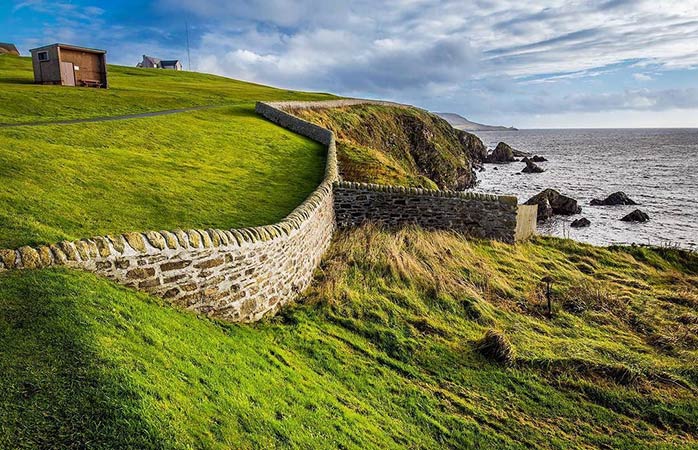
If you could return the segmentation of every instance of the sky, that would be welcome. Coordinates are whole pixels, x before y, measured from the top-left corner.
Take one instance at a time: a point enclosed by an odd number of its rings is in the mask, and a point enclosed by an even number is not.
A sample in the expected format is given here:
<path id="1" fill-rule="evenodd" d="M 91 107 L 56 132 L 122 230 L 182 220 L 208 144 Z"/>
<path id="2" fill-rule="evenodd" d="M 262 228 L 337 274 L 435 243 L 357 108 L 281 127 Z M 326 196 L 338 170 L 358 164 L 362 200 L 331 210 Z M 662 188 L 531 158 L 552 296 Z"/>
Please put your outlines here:
<path id="1" fill-rule="evenodd" d="M 58 42 L 107 49 L 109 63 L 133 66 L 145 55 L 187 61 L 185 22 L 188 26 L 192 69 L 286 88 L 327 92 L 353 97 L 386 99 L 412 104 L 434 111 L 458 113 L 473 121 L 524 128 L 646 127 L 698 127 L 698 0 L 519 1 L 515 0 L 181 0 L 122 1 L 70 0 L 0 0 L 0 42 L 14 42 L 24 55 L 33 47 Z"/>

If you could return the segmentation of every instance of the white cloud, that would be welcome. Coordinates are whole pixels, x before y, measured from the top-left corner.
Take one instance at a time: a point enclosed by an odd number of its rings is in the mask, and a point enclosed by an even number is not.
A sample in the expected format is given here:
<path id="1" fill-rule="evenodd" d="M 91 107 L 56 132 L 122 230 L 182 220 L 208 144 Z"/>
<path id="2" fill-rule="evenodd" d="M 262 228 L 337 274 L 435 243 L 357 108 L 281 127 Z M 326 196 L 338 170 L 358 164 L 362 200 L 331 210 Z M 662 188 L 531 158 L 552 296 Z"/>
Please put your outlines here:
<path id="1" fill-rule="evenodd" d="M 650 75 L 643 73 L 635 73 L 634 75 L 633 73 L 633 78 L 638 81 L 642 82 L 649 81 L 653 80 L 653 79 Z"/>

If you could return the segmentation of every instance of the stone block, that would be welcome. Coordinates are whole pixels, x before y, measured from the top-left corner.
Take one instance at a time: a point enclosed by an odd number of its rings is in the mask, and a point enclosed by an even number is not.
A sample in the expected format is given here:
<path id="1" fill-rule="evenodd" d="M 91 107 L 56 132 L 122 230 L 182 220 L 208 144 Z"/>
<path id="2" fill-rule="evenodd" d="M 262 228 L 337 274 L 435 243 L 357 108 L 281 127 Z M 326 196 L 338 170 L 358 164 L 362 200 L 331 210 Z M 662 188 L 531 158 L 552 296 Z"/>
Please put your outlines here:
<path id="1" fill-rule="evenodd" d="M 165 272 L 170 271 L 182 269 L 187 267 L 191 265 L 191 261 L 187 260 L 182 260 L 178 261 L 173 261 L 161 264 L 160 267 L 161 271 Z"/>
<path id="2" fill-rule="evenodd" d="M 144 240 L 143 236 L 139 233 L 132 232 L 123 234 L 123 237 L 130 247 L 137 252 L 141 253 L 145 253 L 146 249 Z"/>
<path id="3" fill-rule="evenodd" d="M 131 279 L 145 279 L 151 277 L 155 275 L 155 268 L 139 268 L 141 267 L 130 270 L 126 274 L 126 278 Z"/>
<path id="4" fill-rule="evenodd" d="M 149 231 L 144 234 L 147 240 L 150 245 L 159 250 L 163 250 L 166 246 L 166 242 L 164 238 L 160 233 L 153 231 Z"/>
<path id="5" fill-rule="evenodd" d="M 34 248 L 27 246 L 23 246 L 18 249 L 22 264 L 25 269 L 36 269 L 42 266 L 38 252 Z"/>
<path id="6" fill-rule="evenodd" d="M 0 251 L 0 257 L 6 269 L 14 269 L 16 261 L 16 253 L 14 250 L 2 249 Z"/>

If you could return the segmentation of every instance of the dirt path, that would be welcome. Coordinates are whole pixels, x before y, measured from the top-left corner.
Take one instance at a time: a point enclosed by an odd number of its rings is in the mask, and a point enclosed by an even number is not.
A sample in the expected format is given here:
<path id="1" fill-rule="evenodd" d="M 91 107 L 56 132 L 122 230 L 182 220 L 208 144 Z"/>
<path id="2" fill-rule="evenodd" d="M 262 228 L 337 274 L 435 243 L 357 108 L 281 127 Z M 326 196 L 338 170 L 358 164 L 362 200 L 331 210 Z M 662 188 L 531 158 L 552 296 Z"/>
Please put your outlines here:
<path id="1" fill-rule="evenodd" d="M 0 123 L 0 128 L 19 127 L 53 125 L 67 125 L 87 123 L 113 121 L 120 120 L 144 118 L 172 114 L 222 107 L 227 105 L 206 105 L 184 108 L 159 111 L 148 112 L 116 116 L 98 117 L 92 118 L 49 121 L 28 122 L 20 123 Z"/>

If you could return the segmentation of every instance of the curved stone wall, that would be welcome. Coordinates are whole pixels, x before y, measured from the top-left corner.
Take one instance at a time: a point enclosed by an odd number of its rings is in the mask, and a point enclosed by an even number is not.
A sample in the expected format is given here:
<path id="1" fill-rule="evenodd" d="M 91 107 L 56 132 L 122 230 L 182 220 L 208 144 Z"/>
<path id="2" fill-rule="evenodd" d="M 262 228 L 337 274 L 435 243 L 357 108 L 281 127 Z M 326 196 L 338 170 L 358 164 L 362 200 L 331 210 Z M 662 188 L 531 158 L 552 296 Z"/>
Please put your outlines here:
<path id="1" fill-rule="evenodd" d="M 338 223 L 343 227 L 359 225 L 363 221 L 373 220 L 392 225 L 416 223 L 429 228 L 454 229 L 473 235 L 511 242 L 524 233 L 517 222 L 517 198 L 468 193 L 426 190 L 343 182 L 339 180 L 335 141 L 333 132 L 292 115 L 292 110 L 307 108 L 345 107 L 362 104 L 401 106 L 393 103 L 361 100 L 337 100 L 325 102 L 258 103 L 255 110 L 263 117 L 283 127 L 326 145 L 328 149 L 324 180 L 307 200 L 279 223 L 259 227 L 225 230 L 220 229 L 156 231 L 97 237 L 36 247 L 25 246 L 15 250 L 0 250 L 0 272 L 15 269 L 34 269 L 59 265 L 91 271 L 128 286 L 160 296 L 175 304 L 225 320 L 251 322 L 276 311 L 306 288 L 330 243 Z M 520 215 L 533 221 L 534 230 L 536 212 Z M 530 232 L 530 223 L 522 226 Z"/>
<path id="2" fill-rule="evenodd" d="M 220 229 L 156 231 L 97 237 L 33 248 L 25 246 L 15 250 L 0 250 L 0 271 L 15 269 L 33 269 L 59 265 L 91 271 L 128 286 L 160 296 L 175 304 L 225 320 L 249 322 L 259 320 L 263 315 L 275 311 L 307 287 L 322 256 L 330 244 L 335 228 L 333 185 L 338 176 L 334 138 L 331 132 L 265 104 L 259 104 L 259 108 L 289 129 L 322 143 L 328 148 L 324 180 L 307 200 L 279 223 L 259 227 L 225 230 Z"/>

